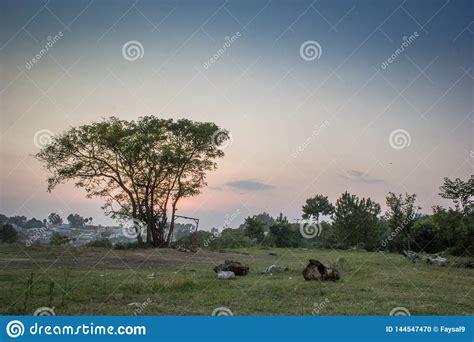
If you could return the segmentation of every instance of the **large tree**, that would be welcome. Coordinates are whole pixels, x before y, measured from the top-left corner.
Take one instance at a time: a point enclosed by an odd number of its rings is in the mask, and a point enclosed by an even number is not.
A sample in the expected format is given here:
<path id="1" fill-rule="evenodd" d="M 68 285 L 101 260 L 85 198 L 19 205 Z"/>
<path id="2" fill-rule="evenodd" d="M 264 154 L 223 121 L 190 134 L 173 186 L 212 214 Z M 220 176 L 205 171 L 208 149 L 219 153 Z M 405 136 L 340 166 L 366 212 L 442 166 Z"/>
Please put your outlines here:
<path id="1" fill-rule="evenodd" d="M 390 248 L 400 250 L 404 248 L 410 250 L 413 241 L 412 228 L 418 215 L 418 212 L 421 208 L 416 205 L 416 194 L 410 194 L 406 193 L 405 195 L 389 192 L 386 198 L 386 204 L 388 208 L 385 214 L 392 238 L 390 242 Z"/>
<path id="2" fill-rule="evenodd" d="M 333 216 L 334 221 L 333 226 L 337 240 L 338 246 L 345 247 L 350 247 L 360 245 L 367 249 L 372 250 L 375 248 L 380 238 L 379 220 L 378 216 L 381 211 L 380 205 L 369 198 L 360 198 L 355 195 L 349 194 L 347 191 L 337 200 Z"/>
<path id="3" fill-rule="evenodd" d="M 71 227 L 77 228 L 81 228 L 84 227 L 85 219 L 81 216 L 78 214 L 72 214 L 72 213 L 67 216 L 67 219 Z"/>
<path id="4" fill-rule="evenodd" d="M 18 234 L 15 228 L 10 224 L 4 224 L 0 226 L 0 242 L 11 243 L 16 242 L 18 239 Z"/>
<path id="5" fill-rule="evenodd" d="M 63 221 L 59 214 L 55 213 L 50 213 L 47 220 L 48 220 L 49 224 L 54 225 L 60 225 L 64 222 Z"/>
<path id="6" fill-rule="evenodd" d="M 227 131 L 220 130 L 214 123 L 204 123 L 183 119 L 177 121 L 162 119 L 152 116 L 144 116 L 135 121 L 126 121 L 114 117 L 98 122 L 73 128 L 53 138 L 52 143 L 44 147 L 36 156 L 52 175 L 48 180 L 49 191 L 59 184 L 73 179 L 77 187 L 85 189 L 88 197 L 100 197 L 106 200 L 103 209 L 113 218 L 132 220 L 137 223 L 134 228 L 139 243 L 143 242 L 142 228 L 146 227 L 146 242 L 154 246 L 169 246 L 172 238 L 178 202 L 183 198 L 198 195 L 205 184 L 206 171 L 214 170 L 217 166 L 215 159 L 224 155 L 219 147 L 228 137 Z M 169 223 L 168 233 L 165 237 L 165 227 Z"/>

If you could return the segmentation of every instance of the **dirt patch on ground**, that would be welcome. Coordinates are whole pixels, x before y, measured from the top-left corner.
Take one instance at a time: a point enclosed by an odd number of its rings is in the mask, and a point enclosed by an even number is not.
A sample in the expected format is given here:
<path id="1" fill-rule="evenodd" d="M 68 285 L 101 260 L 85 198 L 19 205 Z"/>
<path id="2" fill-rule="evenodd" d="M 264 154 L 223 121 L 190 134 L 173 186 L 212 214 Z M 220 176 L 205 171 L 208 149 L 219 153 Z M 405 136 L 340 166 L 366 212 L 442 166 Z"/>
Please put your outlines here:
<path id="1" fill-rule="evenodd" d="M 28 250 L 21 250 L 16 254 L 2 255 L 0 258 L 0 269 L 6 270 L 13 269 L 29 269 L 33 267 L 38 267 L 42 269 L 58 266 L 82 269 L 118 269 L 151 270 L 159 269 L 164 270 L 173 270 L 188 265 L 207 265 L 213 267 L 219 264 L 223 261 L 224 255 L 228 258 L 245 263 L 256 257 L 234 253 L 225 253 L 213 252 L 200 250 L 196 253 L 183 253 L 173 249 L 153 249 L 131 250 L 110 250 L 87 248 L 77 248 L 66 247 L 63 249 L 57 249 L 55 254 L 47 253 L 39 253 Z"/>

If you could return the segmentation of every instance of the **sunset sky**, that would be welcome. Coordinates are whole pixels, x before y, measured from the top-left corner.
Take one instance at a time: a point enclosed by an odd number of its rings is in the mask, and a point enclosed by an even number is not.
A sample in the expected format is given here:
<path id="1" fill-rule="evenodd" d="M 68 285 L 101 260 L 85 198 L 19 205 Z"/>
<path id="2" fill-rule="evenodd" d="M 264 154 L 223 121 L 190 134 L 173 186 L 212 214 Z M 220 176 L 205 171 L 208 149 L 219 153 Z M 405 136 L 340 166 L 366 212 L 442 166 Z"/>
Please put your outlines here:
<path id="1" fill-rule="evenodd" d="M 46 192 L 47 174 L 33 157 L 49 134 L 114 115 L 129 120 L 145 115 L 213 122 L 230 131 L 232 139 L 216 171 L 208 175 L 208 185 L 200 196 L 184 200 L 179 209 L 180 215 L 200 217 L 203 230 L 227 224 L 235 228 L 248 216 L 265 211 L 275 216 L 281 211 L 291 220 L 299 218 L 305 198 L 324 193 L 334 202 L 345 190 L 363 197 L 369 196 L 384 206 L 388 191 L 416 193 L 423 212 L 429 213 L 433 205 L 450 205 L 437 195 L 444 176 L 465 178 L 474 173 L 473 54 L 473 1 L 421 1 L 170 1 L 0 1 L 0 214 L 45 218 L 51 212 L 61 212 L 64 219 L 71 212 L 93 217 L 95 223 L 110 224 L 115 222 L 103 214 L 101 199 L 86 199 L 83 191 L 70 184 L 60 186 L 50 194 Z M 306 55 L 302 45 L 312 41 L 317 42 L 317 56 Z M 138 56 L 128 54 L 127 44 L 138 44 Z M 40 53 L 49 41 L 48 52 Z"/>

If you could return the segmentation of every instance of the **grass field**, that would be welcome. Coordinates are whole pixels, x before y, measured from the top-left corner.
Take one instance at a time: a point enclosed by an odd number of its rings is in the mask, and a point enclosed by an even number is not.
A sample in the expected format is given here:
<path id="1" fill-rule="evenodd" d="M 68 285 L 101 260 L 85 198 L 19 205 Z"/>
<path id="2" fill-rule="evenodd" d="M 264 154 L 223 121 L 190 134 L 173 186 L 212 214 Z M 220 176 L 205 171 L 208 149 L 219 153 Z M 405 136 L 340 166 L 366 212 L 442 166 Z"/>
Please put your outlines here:
<path id="1" fill-rule="evenodd" d="M 31 315 L 37 307 L 53 306 L 57 315 L 209 315 L 218 307 L 227 307 L 236 315 L 388 315 L 394 307 L 404 307 L 413 315 L 474 315 L 474 301 L 472 295 L 474 280 L 474 270 L 456 267 L 456 263 L 463 262 L 467 259 L 450 257 L 450 267 L 429 266 L 423 262 L 413 264 L 397 254 L 334 250 L 270 249 L 256 248 L 215 252 L 203 250 L 196 254 L 180 252 L 170 249 L 149 249 L 124 251 L 94 248 L 55 247 L 48 246 L 0 245 L 0 313 L 4 315 Z M 341 281 L 335 282 L 304 281 L 302 271 L 310 258 L 335 264 L 339 256 L 346 260 L 340 264 Z M 250 275 L 229 281 L 218 280 L 212 268 L 226 259 L 239 261 L 250 266 Z M 290 267 L 288 272 L 275 274 L 262 274 L 262 269 L 273 264 Z M 33 281 L 30 287 L 25 284 L 33 271 Z M 54 281 L 54 292 L 50 287 Z M 271 251 L 278 256 L 270 256 Z"/>

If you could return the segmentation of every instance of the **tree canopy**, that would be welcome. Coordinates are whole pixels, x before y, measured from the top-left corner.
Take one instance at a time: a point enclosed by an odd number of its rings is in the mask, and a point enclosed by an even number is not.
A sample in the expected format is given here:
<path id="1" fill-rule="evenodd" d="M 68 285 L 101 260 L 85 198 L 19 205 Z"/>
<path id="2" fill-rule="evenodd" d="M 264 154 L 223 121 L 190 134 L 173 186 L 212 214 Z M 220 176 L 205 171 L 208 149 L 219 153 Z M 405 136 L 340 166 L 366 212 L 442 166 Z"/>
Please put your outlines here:
<path id="1" fill-rule="evenodd" d="M 331 215 L 334 211 L 334 207 L 329 201 L 327 196 L 320 195 L 316 195 L 315 197 L 307 199 L 305 205 L 302 207 L 303 215 L 302 217 L 305 219 L 309 219 L 316 218 L 318 223 L 320 215 Z"/>
<path id="2" fill-rule="evenodd" d="M 472 210 L 473 203 L 472 199 L 474 196 L 474 176 L 472 175 L 467 181 L 463 181 L 457 177 L 455 180 L 451 180 L 447 177 L 444 178 L 444 183 L 440 188 L 441 192 L 439 194 L 442 198 L 449 199 L 453 200 L 457 212 L 461 210 L 466 212 Z"/>

